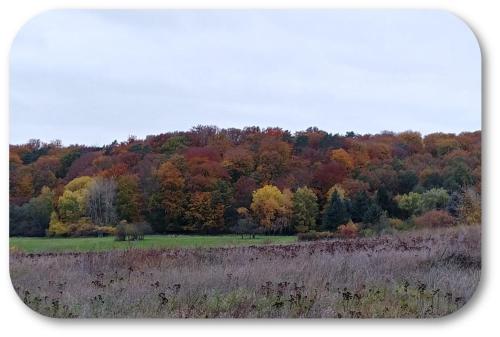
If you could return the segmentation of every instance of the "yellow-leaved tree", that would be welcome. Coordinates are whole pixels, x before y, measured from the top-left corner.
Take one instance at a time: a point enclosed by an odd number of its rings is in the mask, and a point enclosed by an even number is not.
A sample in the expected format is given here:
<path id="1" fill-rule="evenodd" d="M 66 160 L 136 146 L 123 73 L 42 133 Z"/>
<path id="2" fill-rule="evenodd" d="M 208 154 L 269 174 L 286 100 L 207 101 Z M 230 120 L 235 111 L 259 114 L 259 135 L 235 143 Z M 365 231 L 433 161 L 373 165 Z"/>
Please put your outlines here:
<path id="1" fill-rule="evenodd" d="M 256 220 L 265 231 L 282 232 L 287 229 L 290 223 L 292 200 L 292 195 L 290 191 L 286 190 L 282 193 L 276 186 L 270 185 L 264 185 L 263 187 L 253 192 L 253 197 L 251 207 L 251 209 Z"/>
<path id="2" fill-rule="evenodd" d="M 87 203 L 88 189 L 93 180 L 91 177 L 83 176 L 74 179 L 67 184 L 64 189 L 63 195 L 59 197 L 58 202 L 59 217 L 61 221 L 66 223 L 71 222 L 75 222 L 85 215 Z"/>
<path id="3" fill-rule="evenodd" d="M 67 225 L 61 221 L 59 219 L 56 212 L 54 211 L 51 213 L 49 227 L 47 231 L 47 236 L 63 236 L 69 233 L 69 229 Z"/>

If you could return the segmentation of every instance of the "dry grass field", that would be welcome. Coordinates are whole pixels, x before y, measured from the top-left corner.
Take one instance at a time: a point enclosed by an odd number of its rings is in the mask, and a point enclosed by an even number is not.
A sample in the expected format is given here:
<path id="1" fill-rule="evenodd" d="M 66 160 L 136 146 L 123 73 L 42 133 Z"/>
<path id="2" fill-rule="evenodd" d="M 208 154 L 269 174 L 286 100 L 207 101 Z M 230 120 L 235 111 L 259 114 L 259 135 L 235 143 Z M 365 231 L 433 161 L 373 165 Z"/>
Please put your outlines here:
<path id="1" fill-rule="evenodd" d="M 28 253 L 12 250 L 10 258 L 10 271 L 13 285 L 21 300 L 37 312 L 51 317 L 114 318 L 134 317 L 183 318 L 305 318 L 440 317 L 455 311 L 465 304 L 473 294 L 480 278 L 481 263 L 480 252 L 480 226 L 472 226 L 428 231 L 420 231 L 391 236 L 357 239 L 338 239 L 282 245 L 181 249 L 135 249 L 100 252 L 50 253 Z"/>

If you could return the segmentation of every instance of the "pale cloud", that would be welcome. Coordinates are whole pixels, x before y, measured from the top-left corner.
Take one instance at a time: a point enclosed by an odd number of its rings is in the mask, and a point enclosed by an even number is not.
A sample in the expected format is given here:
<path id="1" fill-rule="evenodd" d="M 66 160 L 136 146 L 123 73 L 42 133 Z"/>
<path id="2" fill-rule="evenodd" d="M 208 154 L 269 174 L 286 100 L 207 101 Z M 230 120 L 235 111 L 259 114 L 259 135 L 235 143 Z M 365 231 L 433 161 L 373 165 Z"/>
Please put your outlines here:
<path id="1" fill-rule="evenodd" d="M 374 133 L 383 130 L 401 131 L 411 129 L 427 133 L 436 131 L 455 132 L 481 129 L 481 62 L 478 44 L 469 28 L 451 13 L 439 11 L 99 11 L 69 10 L 47 12 L 32 19 L 20 31 L 11 49 L 11 143 L 19 143 L 35 137 L 44 140 L 60 139 L 65 143 L 102 144 L 125 139 L 130 133 L 140 137 L 175 130 L 186 130 L 196 124 L 213 124 L 221 127 L 278 126 L 294 131 L 316 126 L 333 133 L 351 130 L 360 133 Z"/>

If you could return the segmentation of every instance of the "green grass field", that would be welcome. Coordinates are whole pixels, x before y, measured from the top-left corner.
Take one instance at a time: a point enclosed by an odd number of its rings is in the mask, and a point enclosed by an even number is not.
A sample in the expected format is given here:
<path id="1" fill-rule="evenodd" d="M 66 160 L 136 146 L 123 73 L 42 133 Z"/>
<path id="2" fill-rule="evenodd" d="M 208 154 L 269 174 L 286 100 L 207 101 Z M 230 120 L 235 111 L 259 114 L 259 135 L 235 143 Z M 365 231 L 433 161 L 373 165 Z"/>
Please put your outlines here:
<path id="1" fill-rule="evenodd" d="M 103 251 L 116 249 L 137 248 L 186 248 L 209 247 L 222 247 L 248 245 L 275 244 L 281 244 L 292 243 L 296 241 L 296 236 L 257 236 L 253 239 L 248 237 L 242 239 L 241 236 L 233 235 L 203 236 L 201 235 L 148 235 L 143 241 L 127 242 L 119 242 L 114 240 L 114 237 L 92 238 L 38 238 L 16 237 L 10 238 L 10 247 L 16 249 L 31 253 L 42 252 L 70 252 Z"/>

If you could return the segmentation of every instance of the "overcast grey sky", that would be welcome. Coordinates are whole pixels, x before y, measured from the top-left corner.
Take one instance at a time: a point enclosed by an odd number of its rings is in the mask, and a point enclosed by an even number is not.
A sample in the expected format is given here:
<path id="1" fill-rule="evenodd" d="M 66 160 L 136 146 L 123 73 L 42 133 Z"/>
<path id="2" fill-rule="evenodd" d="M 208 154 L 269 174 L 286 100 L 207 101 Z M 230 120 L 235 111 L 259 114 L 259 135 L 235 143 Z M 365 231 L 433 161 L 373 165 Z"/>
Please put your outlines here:
<path id="1" fill-rule="evenodd" d="M 221 127 L 278 126 L 294 131 L 314 126 L 333 133 L 353 130 L 358 133 L 375 133 L 383 130 L 400 131 L 411 129 L 426 133 L 437 131 L 454 132 L 481 129 L 481 61 L 479 46 L 472 32 L 461 20 L 448 12 L 436 11 L 179 11 L 107 11 L 68 10 L 46 12 L 34 18 L 21 28 L 11 48 L 10 143 L 22 143 L 33 137 L 47 141 L 59 139 L 65 144 L 103 145 L 115 139 L 124 140 L 131 134 L 140 137 L 175 130 L 187 130 L 198 124 L 209 124 Z"/>

